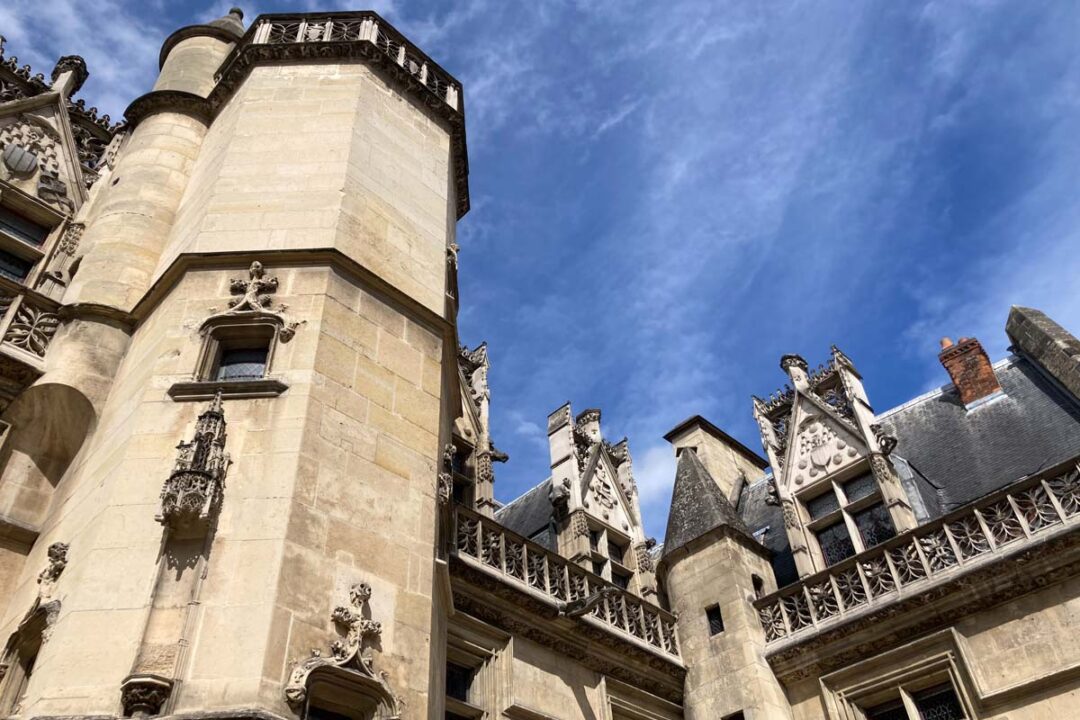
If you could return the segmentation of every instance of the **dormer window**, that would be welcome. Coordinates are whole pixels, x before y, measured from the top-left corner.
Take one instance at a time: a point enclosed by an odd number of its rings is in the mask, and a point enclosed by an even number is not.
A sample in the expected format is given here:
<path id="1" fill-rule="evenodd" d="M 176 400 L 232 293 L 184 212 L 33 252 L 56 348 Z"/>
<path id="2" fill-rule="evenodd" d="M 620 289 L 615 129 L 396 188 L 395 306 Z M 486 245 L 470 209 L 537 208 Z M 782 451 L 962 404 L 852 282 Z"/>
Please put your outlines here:
<path id="1" fill-rule="evenodd" d="M 867 471 L 841 482 L 834 481 L 826 483 L 824 491 L 816 495 L 799 497 L 809 519 L 807 526 L 816 540 L 821 564 L 826 567 L 833 565 L 895 536 L 896 531 L 889 513 L 884 504 L 877 480 L 871 472 Z"/>

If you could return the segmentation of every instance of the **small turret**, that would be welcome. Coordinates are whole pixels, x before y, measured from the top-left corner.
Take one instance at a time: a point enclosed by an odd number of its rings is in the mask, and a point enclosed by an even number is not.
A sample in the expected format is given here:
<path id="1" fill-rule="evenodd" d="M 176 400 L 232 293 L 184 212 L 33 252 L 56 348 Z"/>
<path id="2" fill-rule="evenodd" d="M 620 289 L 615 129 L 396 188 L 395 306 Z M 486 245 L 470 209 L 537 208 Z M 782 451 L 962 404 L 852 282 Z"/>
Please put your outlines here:
<path id="1" fill-rule="evenodd" d="M 752 603 L 756 596 L 776 589 L 769 561 L 770 552 L 757 542 L 692 446 L 678 449 L 677 469 L 663 553 L 657 573 L 664 587 L 672 611 L 678 616 L 678 635 L 686 672 L 684 710 L 686 720 L 706 720 L 742 716 L 765 720 L 791 720 L 791 711 L 783 691 L 763 658 L 765 641 Z M 747 662 L 748 652 L 757 656 L 757 662 Z"/>

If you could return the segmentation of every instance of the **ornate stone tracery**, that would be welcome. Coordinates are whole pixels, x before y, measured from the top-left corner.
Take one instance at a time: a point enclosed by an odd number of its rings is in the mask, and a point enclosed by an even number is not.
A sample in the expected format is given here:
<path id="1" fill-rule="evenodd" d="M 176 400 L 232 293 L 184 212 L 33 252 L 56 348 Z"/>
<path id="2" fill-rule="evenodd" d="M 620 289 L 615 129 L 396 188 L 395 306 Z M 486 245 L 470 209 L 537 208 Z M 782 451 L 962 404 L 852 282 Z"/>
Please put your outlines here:
<path id="1" fill-rule="evenodd" d="M 348 606 L 337 606 L 330 616 L 337 627 L 345 632 L 344 637 L 330 643 L 330 657 L 324 657 L 319 649 L 313 649 L 310 658 L 296 664 L 284 691 L 285 698 L 289 705 L 298 711 L 302 710 L 309 697 L 309 685 L 312 674 L 321 669 L 343 669 L 361 686 L 373 693 L 379 703 L 379 720 L 394 720 L 400 717 L 401 701 L 390 688 L 387 674 L 376 670 L 373 655 L 373 647 L 379 640 L 382 631 L 381 623 L 370 618 L 369 601 L 373 592 L 369 584 L 362 582 L 351 586 Z"/>
<path id="2" fill-rule="evenodd" d="M 219 510 L 223 495 L 225 474 L 231 461 L 225 450 L 226 428 L 221 395 L 219 390 L 210 406 L 199 416 L 192 440 L 177 445 L 177 460 L 171 475 L 162 488 L 160 510 L 156 520 L 169 527 L 179 528 L 208 523 L 213 520 Z"/>

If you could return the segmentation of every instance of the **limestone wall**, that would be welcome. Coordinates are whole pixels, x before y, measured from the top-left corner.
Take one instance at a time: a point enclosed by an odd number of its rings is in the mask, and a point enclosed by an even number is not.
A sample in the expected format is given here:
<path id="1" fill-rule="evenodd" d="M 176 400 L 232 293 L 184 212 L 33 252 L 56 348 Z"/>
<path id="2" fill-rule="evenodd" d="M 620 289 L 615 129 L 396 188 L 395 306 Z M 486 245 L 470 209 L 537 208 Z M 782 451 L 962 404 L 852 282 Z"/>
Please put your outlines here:
<path id="1" fill-rule="evenodd" d="M 438 314 L 444 310 L 446 247 L 452 237 L 455 215 L 451 186 L 450 134 L 411 98 L 406 98 L 364 64 L 303 63 L 256 66 L 212 124 L 179 210 L 176 225 L 156 271 L 159 276 L 180 253 L 261 249 L 336 248 Z"/>
<path id="2" fill-rule="evenodd" d="M 390 673 L 392 685 L 412 707 L 426 707 L 433 565 L 435 464 L 440 440 L 441 337 L 406 314 L 388 298 L 325 266 L 270 267 L 280 284 L 275 299 L 289 305 L 289 318 L 303 323 L 292 340 L 278 345 L 270 373 L 290 386 L 280 398 L 226 401 L 227 447 L 234 461 L 226 479 L 225 498 L 194 614 L 170 630 L 186 639 L 174 711 L 254 705 L 286 713 L 281 690 L 293 660 L 336 640 L 329 612 L 347 599 L 350 584 L 363 580 L 373 585 L 372 613 L 384 626 L 380 667 Z M 5 638 L 33 602 L 46 545 L 59 539 L 71 544 L 69 564 L 56 588 L 63 609 L 35 668 L 26 703 L 35 715 L 119 713 L 120 683 L 131 670 L 143 636 L 161 558 L 162 527 L 155 521 L 160 490 L 204 402 L 174 402 L 165 393 L 172 383 L 191 378 L 203 342 L 197 328 L 212 309 L 223 310 L 231 278 L 246 276 L 246 264 L 185 273 L 135 333 L 93 437 L 57 490 L 53 511 L 22 573 L 0 631 Z M 179 576 L 195 568 L 170 568 Z"/>

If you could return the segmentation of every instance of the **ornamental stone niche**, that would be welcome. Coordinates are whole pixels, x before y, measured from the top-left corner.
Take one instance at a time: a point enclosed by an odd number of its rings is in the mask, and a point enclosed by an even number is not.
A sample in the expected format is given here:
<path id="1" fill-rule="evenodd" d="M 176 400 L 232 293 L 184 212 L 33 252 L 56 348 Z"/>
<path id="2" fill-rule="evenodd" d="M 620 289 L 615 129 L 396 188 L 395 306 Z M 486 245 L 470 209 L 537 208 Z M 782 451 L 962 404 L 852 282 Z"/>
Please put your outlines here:
<path id="1" fill-rule="evenodd" d="M 160 523 L 174 530 L 206 527 L 215 519 L 221 504 L 224 487 L 224 478 L 231 459 L 225 451 L 226 428 L 220 391 L 206 410 L 199 416 L 193 438 L 188 442 L 181 442 L 177 447 L 177 459 L 172 473 L 162 488 L 160 511 L 156 518 Z"/>
<path id="2" fill-rule="evenodd" d="M 369 601 L 372 593 L 370 585 L 361 581 L 350 589 L 349 606 L 336 606 L 331 616 L 336 627 L 345 633 L 344 637 L 331 643 L 329 657 L 324 657 L 319 649 L 313 649 L 311 657 L 295 665 L 284 691 L 286 701 L 302 717 L 307 715 L 310 708 L 317 708 L 357 720 L 399 720 L 402 703 L 389 687 L 386 673 L 375 670 L 373 652 L 381 635 L 381 624 L 370 617 Z"/>

